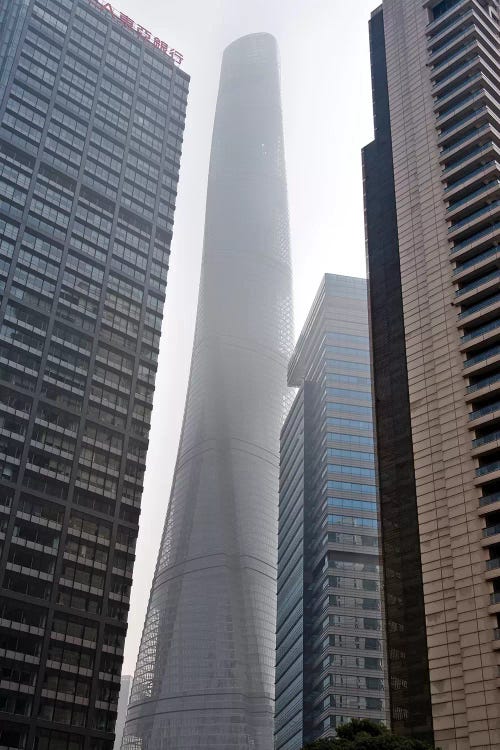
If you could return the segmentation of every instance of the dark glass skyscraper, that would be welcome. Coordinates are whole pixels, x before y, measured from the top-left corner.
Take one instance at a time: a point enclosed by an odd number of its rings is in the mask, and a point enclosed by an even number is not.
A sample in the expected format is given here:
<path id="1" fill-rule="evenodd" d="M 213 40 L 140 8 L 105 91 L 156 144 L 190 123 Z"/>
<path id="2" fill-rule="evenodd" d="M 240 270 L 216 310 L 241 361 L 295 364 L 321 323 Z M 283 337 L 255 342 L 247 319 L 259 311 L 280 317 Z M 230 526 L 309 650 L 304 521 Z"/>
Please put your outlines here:
<path id="1" fill-rule="evenodd" d="M 386 718 L 378 537 L 377 492 L 375 474 L 366 280 L 326 274 L 290 362 L 288 383 L 300 387 L 281 433 L 280 469 L 275 750 L 297 750 L 316 738 L 333 736 L 338 725 L 360 716 L 381 722 Z"/>
<path id="2" fill-rule="evenodd" d="M 128 750 L 196 750 L 271 750 L 273 739 L 279 432 L 287 407 L 286 370 L 292 343 L 292 307 L 288 220 L 277 48 L 274 38 L 266 34 L 254 34 L 235 41 L 224 53 L 212 144 L 199 303 L 187 403 L 169 507 L 139 653 L 122 747 Z"/>
<path id="3" fill-rule="evenodd" d="M 121 667 L 167 272 L 189 76 L 180 71 L 162 46 L 131 20 L 94 0 L 0 0 L 0 296 L 0 746 L 30 750 L 112 750 Z"/>

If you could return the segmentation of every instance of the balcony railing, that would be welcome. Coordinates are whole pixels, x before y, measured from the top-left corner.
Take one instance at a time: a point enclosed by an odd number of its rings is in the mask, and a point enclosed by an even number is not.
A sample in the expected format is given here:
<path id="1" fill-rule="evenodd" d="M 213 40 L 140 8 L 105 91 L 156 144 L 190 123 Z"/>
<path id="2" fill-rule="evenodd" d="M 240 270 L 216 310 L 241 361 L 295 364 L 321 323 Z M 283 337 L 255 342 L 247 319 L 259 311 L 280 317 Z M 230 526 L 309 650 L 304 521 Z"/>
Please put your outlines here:
<path id="1" fill-rule="evenodd" d="M 496 255 L 500 252 L 500 247 L 493 247 L 476 256 L 461 263 L 453 270 L 453 275 L 457 275 L 469 268 L 471 268 L 481 263 L 485 260 Z"/>
<path id="2" fill-rule="evenodd" d="M 497 431 L 475 439 L 472 442 L 473 449 L 482 446 L 500 440 L 500 431 Z"/>
<path id="3" fill-rule="evenodd" d="M 476 477 L 481 477 L 494 472 L 500 470 L 500 461 L 496 461 L 491 463 L 484 466 L 480 467 L 475 470 Z M 500 402 L 498 408 L 500 408 Z"/>
<path id="4" fill-rule="evenodd" d="M 500 592 L 494 592 L 490 594 L 490 604 L 493 605 L 500 603 Z"/>
<path id="5" fill-rule="evenodd" d="M 437 57 L 456 46 L 461 39 L 470 32 L 474 30 L 474 26 L 471 22 L 464 28 L 460 28 L 453 34 L 447 37 L 445 35 L 440 44 L 435 42 L 438 41 L 439 37 L 435 37 L 431 39 L 429 54 L 429 61 L 432 63 Z M 464 17 L 455 19 L 458 25 L 459 20 L 463 22 Z M 462 43 L 460 47 L 464 47 Z"/>
<path id="6" fill-rule="evenodd" d="M 498 524 L 493 526 L 487 527 L 483 530 L 483 537 L 486 538 L 500 534 L 500 524 Z"/>
<path id="7" fill-rule="evenodd" d="M 482 326 L 469 333 L 465 334 L 461 337 L 461 341 L 464 343 L 474 339 L 486 333 L 488 333 L 500 327 L 500 320 L 494 320 L 489 323 Z"/>
<path id="8" fill-rule="evenodd" d="M 455 253 L 461 250 L 477 241 L 481 239 L 485 236 L 493 232 L 500 230 L 500 222 L 494 222 L 489 226 L 476 233 L 454 245 L 451 252 Z"/>
<path id="9" fill-rule="evenodd" d="M 494 493 L 487 495 L 486 495 L 480 498 L 480 507 L 482 508 L 488 505 L 493 504 L 500 502 L 500 493 L 496 492 L 498 493 Z"/>
<path id="10" fill-rule="evenodd" d="M 500 185 L 500 179 L 495 179 L 485 184 L 480 188 L 468 194 L 461 199 L 450 204 L 448 208 L 447 207 L 447 212 L 451 212 L 462 205 L 464 205 L 474 199 L 480 196 L 485 194 L 494 188 Z"/>
<path id="11" fill-rule="evenodd" d="M 489 385 L 493 385 L 500 382 L 500 372 L 488 378 L 485 378 L 476 383 L 472 384 L 467 387 L 467 393 L 473 393 L 484 388 Z"/>
<path id="12" fill-rule="evenodd" d="M 494 570 L 500 568 L 500 558 L 495 558 L 487 561 L 486 568 L 487 566 L 487 570 Z M 498 629 L 499 631 L 500 633 L 500 629 Z"/>
<path id="13" fill-rule="evenodd" d="M 444 69 L 453 62 L 461 57 L 468 50 L 477 45 L 477 40 L 473 40 L 462 47 L 458 52 L 444 60 L 442 63 L 440 63 L 432 68 L 431 74 L 433 78 L 438 74 L 440 70 Z"/>
<path id="14" fill-rule="evenodd" d="M 439 29 L 436 35 L 437 37 L 450 26 L 455 23 L 466 14 L 457 15 L 457 12 L 460 8 L 460 3 L 454 5 L 436 18 L 429 22 L 426 33 L 430 37 L 434 29 Z"/>
<path id="15" fill-rule="evenodd" d="M 440 159 L 442 160 L 447 154 L 455 149 L 459 146 L 466 142 L 472 140 L 476 140 L 480 136 L 490 129 L 489 122 L 476 130 L 468 133 L 464 136 L 450 145 L 442 149 L 440 153 Z M 454 163 L 448 166 L 450 170 L 458 163 Z"/>
<path id="16" fill-rule="evenodd" d="M 441 130 L 438 137 L 442 139 L 452 135 L 456 131 L 458 131 L 469 124 L 472 124 L 478 116 L 487 112 L 487 106 L 482 106 L 475 110 L 470 114 L 465 117 L 461 120 L 452 124 L 448 127 Z M 453 145 L 457 145 L 458 141 L 455 141 Z M 470 135 L 474 135 L 476 133 L 470 133 Z"/>
<path id="17" fill-rule="evenodd" d="M 478 72 L 464 80 L 462 80 L 452 88 L 444 94 L 437 95 L 435 102 L 435 109 L 439 109 L 445 101 L 452 98 L 460 92 L 466 93 L 471 84 L 476 82 L 481 79 L 482 72 L 478 70 Z M 450 110 L 440 110 L 442 114 Z M 454 107 L 455 105 L 451 105 L 450 109 Z"/>
<path id="18" fill-rule="evenodd" d="M 464 295 L 473 290 L 476 289 L 492 280 L 497 279 L 500 281 L 500 274 L 498 270 L 495 270 L 479 278 L 474 281 L 467 284 L 460 289 L 455 292 L 455 297 L 459 297 Z"/>
<path id="19" fill-rule="evenodd" d="M 500 200 L 496 200 L 479 210 L 474 212 L 452 226 L 448 228 L 448 233 L 451 233 L 473 222 L 477 219 L 483 216 L 500 206 Z"/>
<path id="20" fill-rule="evenodd" d="M 462 312 L 458 316 L 459 320 L 466 318 L 470 315 L 474 315 L 474 313 L 478 312 L 486 307 L 493 305 L 500 301 L 500 292 L 499 294 L 495 294 L 491 297 L 489 297 L 481 302 L 478 302 L 477 305 L 473 305 Z M 499 250 L 498 247 L 494 248 L 496 254 Z"/>
<path id="21" fill-rule="evenodd" d="M 487 151 L 495 145 L 493 141 L 488 141 L 488 142 L 474 149 L 461 159 L 448 165 L 443 171 L 443 175 L 445 175 L 450 171 L 473 158 L 478 156 L 483 152 Z M 484 165 L 475 170 L 464 177 L 463 180 L 467 180 L 477 172 L 482 171 L 486 165 Z M 454 183 L 445 189 L 445 192 L 459 185 L 461 181 Z"/>
<path id="22" fill-rule="evenodd" d="M 469 420 L 473 420 L 478 418 L 495 412 L 500 410 L 500 400 L 493 403 L 469 413 Z"/>
<path id="23" fill-rule="evenodd" d="M 484 96 L 484 90 L 478 92 L 477 91 L 440 113 L 436 120 L 438 127 L 440 123 L 454 113 L 460 111 L 464 106 L 477 100 Z"/>
<path id="24" fill-rule="evenodd" d="M 461 73 L 466 67 L 471 66 L 480 59 L 478 54 L 477 54 L 470 58 L 469 58 L 462 64 L 453 69 L 450 73 L 444 76 L 440 80 L 433 83 L 432 88 L 434 90 L 440 87 L 455 76 Z M 459 85 L 462 85 L 462 80 Z"/>
<path id="25" fill-rule="evenodd" d="M 449 44 L 460 37 L 461 35 L 472 27 L 474 19 L 473 9 L 471 8 L 462 13 L 454 16 L 449 23 L 442 27 L 438 33 L 429 37 L 427 44 L 428 49 L 432 55 L 441 50 Z M 452 30 L 453 25 L 458 28 Z"/>

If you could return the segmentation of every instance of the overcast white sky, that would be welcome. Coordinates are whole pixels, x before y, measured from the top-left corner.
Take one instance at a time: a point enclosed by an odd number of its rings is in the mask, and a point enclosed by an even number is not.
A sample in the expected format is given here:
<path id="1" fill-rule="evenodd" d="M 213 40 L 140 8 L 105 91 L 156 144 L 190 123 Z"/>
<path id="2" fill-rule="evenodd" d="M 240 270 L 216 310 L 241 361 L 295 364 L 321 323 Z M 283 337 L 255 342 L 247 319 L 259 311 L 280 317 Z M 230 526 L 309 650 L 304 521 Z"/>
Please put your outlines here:
<path id="1" fill-rule="evenodd" d="M 360 149 L 373 138 L 368 30 L 368 19 L 378 0 L 174 0 L 114 0 L 112 4 L 184 54 L 183 68 L 191 75 L 191 81 L 161 347 L 136 560 L 123 674 L 133 674 L 153 572 L 168 501 L 184 406 L 195 319 L 202 246 L 209 153 L 222 49 L 238 36 L 263 30 L 275 34 L 281 51 L 282 89 L 294 276 L 296 335 L 299 332 L 324 272 L 365 276 L 363 205 Z"/>

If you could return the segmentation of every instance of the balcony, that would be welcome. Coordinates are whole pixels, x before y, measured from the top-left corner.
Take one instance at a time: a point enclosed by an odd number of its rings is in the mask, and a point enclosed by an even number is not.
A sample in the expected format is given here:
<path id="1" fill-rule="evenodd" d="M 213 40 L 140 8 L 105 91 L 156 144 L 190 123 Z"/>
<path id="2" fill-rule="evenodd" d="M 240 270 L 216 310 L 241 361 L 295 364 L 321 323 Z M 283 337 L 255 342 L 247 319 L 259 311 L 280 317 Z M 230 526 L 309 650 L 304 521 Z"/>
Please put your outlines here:
<path id="1" fill-rule="evenodd" d="M 482 79 L 482 73 L 479 69 L 477 72 L 463 80 L 460 80 L 458 84 L 454 86 L 443 95 L 435 97 L 434 112 L 444 114 L 447 110 L 444 108 L 449 104 L 452 109 L 454 105 L 450 103 L 463 94 L 467 93 L 471 85 L 478 82 Z"/>
<path id="2" fill-rule="evenodd" d="M 461 59 L 468 51 L 472 51 L 472 49 L 478 45 L 477 40 L 473 39 L 466 44 L 460 47 L 460 49 L 454 54 L 448 57 L 437 65 L 434 65 L 431 71 L 431 75 L 434 80 L 445 70 Z M 452 72 L 456 72 L 456 68 L 454 68 Z M 438 82 L 442 84 L 442 79 Z"/>
<path id="3" fill-rule="evenodd" d="M 477 305 L 473 305 L 464 310 L 458 315 L 458 319 L 462 320 L 482 311 L 486 311 L 490 313 L 490 315 L 496 311 L 496 307 L 500 301 L 500 292 L 499 294 L 495 294 L 491 297 L 489 297 L 481 302 L 478 302 Z M 483 316 L 478 315 L 478 319 Z"/>
<path id="4" fill-rule="evenodd" d="M 478 191 L 484 189 L 487 176 L 491 173 L 488 185 L 492 183 L 498 183 L 498 176 L 500 173 L 500 164 L 496 159 L 492 159 L 469 172 L 453 182 L 447 181 L 447 186 L 444 190 L 445 199 L 451 203 L 454 197 L 463 193 L 458 202 L 449 206 L 448 211 L 452 211 L 453 207 L 472 199 Z M 465 191 L 475 187 L 475 183 L 481 186 L 474 191 L 465 193 Z M 473 164 L 478 160 L 474 159 Z"/>
<path id="5" fill-rule="evenodd" d="M 467 387 L 466 391 L 468 395 L 475 395 L 479 391 L 487 389 L 494 390 L 498 387 L 500 387 L 500 373 L 496 373 L 496 374 L 490 377 L 481 379 L 481 380 Z"/>
<path id="6" fill-rule="evenodd" d="M 472 440 L 472 455 L 476 457 L 487 453 L 490 451 L 497 451 L 500 445 L 500 431 L 496 431 Z"/>
<path id="7" fill-rule="evenodd" d="M 496 269 L 484 275 L 473 281 L 466 284 L 460 289 L 455 291 L 455 298 L 461 298 L 466 296 L 471 292 L 476 290 L 484 286 L 490 282 L 496 281 L 500 281 L 500 271 Z"/>
<path id="8" fill-rule="evenodd" d="M 486 106 L 481 106 L 458 122 L 456 122 L 447 128 L 442 129 L 438 135 L 438 144 L 442 145 L 465 129 L 475 127 L 479 119 L 485 119 L 490 111 Z M 464 140 L 477 134 L 475 128 L 473 131 L 469 130 L 463 137 Z M 459 144 L 462 139 L 452 141 L 451 147 Z"/>
<path id="9" fill-rule="evenodd" d="M 500 247 L 493 247 L 457 265 L 453 270 L 453 279 L 455 282 L 462 281 L 481 270 L 485 271 L 489 267 L 500 267 Z"/>
<path id="10" fill-rule="evenodd" d="M 432 85 L 432 92 L 434 96 L 438 96 L 449 86 L 459 86 L 467 80 L 467 75 L 475 66 L 479 66 L 481 59 L 478 53 L 470 57 L 468 57 L 461 65 L 457 66 L 450 72 L 442 77 Z"/>
<path id="11" fill-rule="evenodd" d="M 474 224 L 481 222 L 483 220 L 495 219 L 500 212 L 500 200 L 496 200 L 483 208 L 469 215 L 452 226 L 448 228 L 448 237 L 453 238 L 461 234 L 462 232 L 472 228 Z"/>
<path id="12" fill-rule="evenodd" d="M 488 464 L 480 467 L 475 470 L 475 485 L 478 486 L 497 479 L 500 478 L 500 461 L 495 461 Z"/>
<path id="13" fill-rule="evenodd" d="M 427 26 L 426 35 L 431 36 L 435 31 L 439 34 L 448 27 L 452 25 L 456 22 L 458 14 L 469 6 L 469 0 L 464 0 L 458 3 L 430 22 Z"/>
<path id="14" fill-rule="evenodd" d="M 472 208 L 474 203 L 481 199 L 491 198 L 494 193 L 500 189 L 500 179 L 497 178 L 490 181 L 483 185 L 479 188 L 470 192 L 460 199 L 450 203 L 447 209 L 447 218 L 456 218 L 459 214 L 464 213 Z"/>
<path id="15" fill-rule="evenodd" d="M 440 128 L 442 133 L 445 132 L 442 128 L 447 123 L 465 113 L 466 110 L 472 110 L 472 115 L 477 111 L 478 107 L 473 105 L 482 105 L 487 97 L 487 93 L 485 89 L 481 89 L 480 91 L 477 91 L 465 98 L 446 110 L 436 117 L 436 125 Z M 452 128 L 459 123 L 449 124 L 447 129 Z"/>
<path id="16" fill-rule="evenodd" d="M 477 468 L 475 471 L 476 476 L 480 477 L 485 475 L 489 473 L 495 472 L 500 470 L 500 461 L 496 461 L 481 467 Z"/>
<path id="17" fill-rule="evenodd" d="M 443 178 L 448 179 L 448 175 L 456 170 L 460 167 L 475 164 L 479 156 L 487 153 L 490 151 L 496 151 L 500 153 L 496 144 L 493 140 L 488 140 L 486 143 L 482 144 L 475 148 L 466 155 L 457 161 L 450 164 L 443 169 Z M 461 184 L 458 182 L 446 188 L 445 193 L 455 188 L 455 184 Z M 463 180 L 466 181 L 473 174 L 475 170 L 464 177 Z M 477 170 L 479 172 L 484 167 L 480 166 Z"/>
<path id="18" fill-rule="evenodd" d="M 468 146 L 474 145 L 481 137 L 486 137 L 490 138 L 492 134 L 492 128 L 490 123 L 486 123 L 478 129 L 468 133 L 457 141 L 455 141 L 449 146 L 442 148 L 438 158 L 441 163 L 447 162 Z M 450 172 L 455 166 L 462 162 L 455 162 L 447 165 L 447 168 Z M 469 154 L 466 155 L 461 161 L 469 158 Z"/>
<path id="19" fill-rule="evenodd" d="M 456 14 L 456 8 L 451 9 L 455 11 L 447 23 L 442 25 L 437 33 L 431 35 L 428 31 L 427 33 L 429 37 L 427 45 L 429 50 L 442 40 L 446 39 L 452 33 L 462 24 L 468 23 L 474 16 L 472 8 L 467 9 L 462 13 Z M 435 23 L 440 19 L 436 19 Z"/>
<path id="20" fill-rule="evenodd" d="M 496 331 L 500 332 L 500 320 L 495 320 L 480 327 L 469 333 L 465 334 L 461 336 L 461 340 L 462 344 L 466 344 L 471 342 L 482 343 L 475 341 L 480 337 L 482 337 L 489 333 Z"/>
<path id="21" fill-rule="evenodd" d="M 481 497 L 479 501 L 479 515 L 484 516 L 491 512 L 497 512 L 497 510 L 500 510 L 500 495 L 499 491 L 494 493 L 488 494 Z"/>
<path id="22" fill-rule="evenodd" d="M 449 53 L 456 49 L 459 52 L 471 46 L 475 41 L 474 37 L 476 29 L 473 23 L 469 23 L 469 25 L 452 36 L 449 41 L 440 46 L 428 55 L 429 62 L 433 67 L 432 72 L 438 69 L 443 63 L 453 59 L 455 55 Z M 435 38 L 430 42 L 435 44 Z"/>
<path id="23" fill-rule="evenodd" d="M 486 569 L 489 573 L 493 573 L 494 575 L 488 577 L 495 577 L 495 574 L 500 576 L 500 558 L 495 558 L 486 561 Z"/>
<path id="24" fill-rule="evenodd" d="M 483 247 L 493 244 L 498 246 L 500 239 L 500 221 L 493 223 L 476 233 L 457 243 L 455 242 L 451 252 L 454 256 L 459 253 L 465 255 L 468 251 L 479 250 Z"/>
<path id="25" fill-rule="evenodd" d="M 470 422 L 487 417 L 496 413 L 500 411 L 500 400 L 493 403 L 469 413 L 468 417 Z"/>
<path id="26" fill-rule="evenodd" d="M 482 537 L 486 539 L 500 534 L 500 524 L 495 525 L 487 527 L 483 529 Z"/>

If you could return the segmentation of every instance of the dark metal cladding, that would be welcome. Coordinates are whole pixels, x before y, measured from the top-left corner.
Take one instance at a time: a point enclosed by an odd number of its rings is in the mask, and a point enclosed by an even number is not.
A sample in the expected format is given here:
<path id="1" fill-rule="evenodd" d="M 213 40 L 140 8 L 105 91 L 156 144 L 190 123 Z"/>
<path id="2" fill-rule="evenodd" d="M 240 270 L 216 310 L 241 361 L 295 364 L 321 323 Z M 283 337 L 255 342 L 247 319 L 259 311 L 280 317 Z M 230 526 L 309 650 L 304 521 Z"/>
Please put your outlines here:
<path id="1" fill-rule="evenodd" d="M 280 427 L 289 405 L 285 376 L 292 345 L 292 301 L 288 217 L 277 44 L 269 34 L 254 34 L 235 41 L 224 53 L 214 129 L 209 177 L 204 248 L 197 320 L 189 387 L 175 476 L 136 669 L 122 748 L 129 750 L 158 750 L 168 747 L 177 750 L 271 750 L 273 742 L 276 558 Z"/>
<path id="2" fill-rule="evenodd" d="M 364 192 L 371 337 L 380 504 L 382 554 L 384 563 L 384 587 L 391 726 L 397 734 L 420 737 L 432 741 L 433 735 L 421 562 L 411 428 L 399 251 L 393 167 L 383 14 L 382 8 L 372 14 L 370 24 L 370 41 L 375 132 L 375 140 L 363 149 Z"/>

